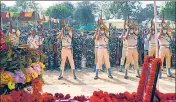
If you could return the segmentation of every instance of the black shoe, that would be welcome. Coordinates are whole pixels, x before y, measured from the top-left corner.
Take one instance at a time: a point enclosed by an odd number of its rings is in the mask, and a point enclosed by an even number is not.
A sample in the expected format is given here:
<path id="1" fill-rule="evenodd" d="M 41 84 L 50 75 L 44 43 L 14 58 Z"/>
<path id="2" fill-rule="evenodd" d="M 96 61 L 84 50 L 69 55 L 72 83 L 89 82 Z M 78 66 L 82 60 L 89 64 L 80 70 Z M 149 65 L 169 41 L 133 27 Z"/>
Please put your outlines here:
<path id="1" fill-rule="evenodd" d="M 77 78 L 75 75 L 74 79 L 76 80 Z"/>
<path id="2" fill-rule="evenodd" d="M 111 79 L 113 79 L 112 75 L 107 76 Z"/>
<path id="3" fill-rule="evenodd" d="M 140 76 L 138 75 L 135 76 L 138 78 L 140 78 Z"/>
<path id="4" fill-rule="evenodd" d="M 106 71 L 102 70 L 100 71 L 104 72 Z"/>
<path id="5" fill-rule="evenodd" d="M 100 77 L 97 76 L 95 76 L 94 79 L 96 80 Z"/>
<path id="6" fill-rule="evenodd" d="M 128 76 L 124 76 L 124 79 L 128 79 Z"/>
<path id="7" fill-rule="evenodd" d="M 119 73 L 120 72 L 122 72 L 122 67 L 124 66 L 120 65 Z"/>
<path id="8" fill-rule="evenodd" d="M 61 76 L 57 79 L 59 80 L 63 79 L 63 76 Z"/>
<path id="9" fill-rule="evenodd" d="M 167 77 L 176 78 L 172 75 L 167 75 Z"/>

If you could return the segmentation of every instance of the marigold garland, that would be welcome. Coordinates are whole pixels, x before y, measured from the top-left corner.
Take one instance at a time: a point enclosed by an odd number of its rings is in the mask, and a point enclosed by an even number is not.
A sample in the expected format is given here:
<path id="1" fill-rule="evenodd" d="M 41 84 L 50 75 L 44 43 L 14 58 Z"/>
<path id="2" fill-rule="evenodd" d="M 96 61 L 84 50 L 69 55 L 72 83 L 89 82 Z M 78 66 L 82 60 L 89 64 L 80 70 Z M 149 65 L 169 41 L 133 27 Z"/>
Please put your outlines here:
<path id="1" fill-rule="evenodd" d="M 153 86 L 154 82 L 155 73 L 156 73 L 157 64 L 158 62 L 161 63 L 162 62 L 160 58 L 155 58 L 152 62 L 152 64 L 149 77 L 148 82 L 146 88 L 146 92 L 144 96 L 143 102 L 150 102 L 152 91 Z M 161 69 L 161 64 L 160 67 Z"/>
<path id="2" fill-rule="evenodd" d="M 12 100 L 12 98 L 10 94 L 6 94 L 8 95 L 0 95 L 0 101 L 3 102 L 11 102 Z"/>
<path id="3" fill-rule="evenodd" d="M 43 83 L 40 79 L 36 78 L 37 79 L 33 79 L 32 82 L 33 91 L 33 95 L 36 96 L 38 95 L 38 93 L 42 92 Z"/>
<path id="4" fill-rule="evenodd" d="M 149 61 L 150 63 L 152 59 L 153 61 L 153 57 L 151 56 L 146 56 L 144 60 L 144 62 L 142 68 L 141 75 L 138 86 L 137 91 L 137 100 L 143 101 L 142 100 L 145 88 L 146 78 L 148 73 L 149 63 L 150 65 Z"/>

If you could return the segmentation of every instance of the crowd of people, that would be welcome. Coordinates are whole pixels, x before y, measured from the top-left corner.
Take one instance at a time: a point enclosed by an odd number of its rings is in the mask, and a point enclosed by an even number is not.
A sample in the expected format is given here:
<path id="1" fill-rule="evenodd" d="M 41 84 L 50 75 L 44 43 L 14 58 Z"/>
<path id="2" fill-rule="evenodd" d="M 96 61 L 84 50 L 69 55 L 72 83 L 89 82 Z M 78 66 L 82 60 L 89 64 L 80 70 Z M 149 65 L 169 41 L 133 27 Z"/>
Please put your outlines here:
<path id="1" fill-rule="evenodd" d="M 24 43 L 26 48 L 35 50 L 39 52 L 40 60 L 42 60 L 41 53 L 47 57 L 42 61 L 46 64 L 48 70 L 60 70 L 60 72 L 58 80 L 61 80 L 63 77 L 65 68 L 71 68 L 73 72 L 74 79 L 77 79 L 76 74 L 76 69 L 82 69 L 81 63 L 82 64 L 83 59 L 86 59 L 86 67 L 91 68 L 95 73 L 95 78 L 93 79 L 98 79 L 99 72 L 100 70 L 105 71 L 105 67 L 107 70 L 109 78 L 113 78 L 111 68 L 114 67 L 120 66 L 118 70 L 121 72 L 125 69 L 124 78 L 127 79 L 128 77 L 128 71 L 130 67 L 136 70 L 136 77 L 140 77 L 140 66 L 142 66 L 145 55 L 156 56 L 156 50 L 155 31 L 155 27 L 153 22 L 151 22 L 151 27 L 143 29 L 138 29 L 137 27 L 131 19 L 126 20 L 124 24 L 124 29 L 118 29 L 111 27 L 108 28 L 100 18 L 98 23 L 98 27 L 92 31 L 88 31 L 80 32 L 74 28 L 68 27 L 70 26 L 65 24 L 60 31 L 55 25 L 52 29 L 46 28 L 39 22 L 37 27 L 30 25 L 24 29 L 19 29 L 11 27 L 6 31 L 4 29 L 3 32 L 7 35 L 12 35 L 11 41 L 17 46 L 20 45 L 20 41 Z M 164 57 L 166 60 L 167 77 L 174 77 L 171 73 L 171 68 L 174 64 L 174 58 L 171 53 L 172 49 L 176 48 L 171 46 L 172 37 L 174 34 L 168 24 L 163 20 L 161 24 L 162 25 L 158 34 L 157 38 L 159 42 L 159 59 L 160 57 L 164 63 Z M 162 71 L 160 71 L 159 77 L 162 78 Z"/>

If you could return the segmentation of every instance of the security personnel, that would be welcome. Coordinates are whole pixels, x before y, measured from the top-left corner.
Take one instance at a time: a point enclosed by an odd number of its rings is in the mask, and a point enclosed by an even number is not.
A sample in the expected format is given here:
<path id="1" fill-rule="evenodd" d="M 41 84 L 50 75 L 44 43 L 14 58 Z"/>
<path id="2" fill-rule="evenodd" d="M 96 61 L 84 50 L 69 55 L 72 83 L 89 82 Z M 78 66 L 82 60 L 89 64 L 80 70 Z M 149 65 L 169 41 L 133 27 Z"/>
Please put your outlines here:
<path id="1" fill-rule="evenodd" d="M 172 30 L 166 23 L 165 24 L 164 18 L 161 23 L 161 27 L 160 32 L 157 37 L 157 38 L 159 41 L 159 47 L 160 45 L 159 54 L 159 58 L 161 58 L 162 62 L 164 61 L 164 58 L 166 58 L 166 62 L 167 74 L 168 77 L 172 77 L 171 71 L 170 67 L 171 69 L 171 57 L 172 53 L 171 55 L 170 45 Z M 162 76 L 162 72 L 160 72 L 159 77 L 161 80 Z M 163 66 L 163 65 L 162 63 L 162 68 Z"/>
<path id="2" fill-rule="evenodd" d="M 97 31 L 99 30 L 96 30 L 96 32 L 93 38 L 95 42 L 95 46 L 94 51 L 95 55 L 95 59 L 94 62 L 95 60 L 94 64 L 95 62 L 94 69 L 94 73 L 96 70 L 97 59 L 97 55 L 98 43 L 96 39 L 96 35 L 98 32 Z M 103 58 L 103 62 L 102 69 L 101 69 L 104 73 L 104 66 L 105 68 L 104 64 L 104 60 Z"/>
<path id="3" fill-rule="evenodd" d="M 96 39 L 98 44 L 96 45 L 98 45 L 97 48 L 97 60 L 96 71 L 96 75 L 94 79 L 96 79 L 94 80 L 98 79 L 98 75 L 99 69 L 101 69 L 103 62 L 103 57 L 104 59 L 104 60 L 106 67 L 108 71 L 108 77 L 112 79 L 113 78 L 111 74 L 111 71 L 109 57 L 109 53 L 108 49 L 109 37 L 108 29 L 105 24 L 104 24 L 102 19 L 100 19 L 100 24 L 99 22 L 100 26 L 100 30 L 99 28 L 97 32 Z"/>
<path id="4" fill-rule="evenodd" d="M 61 56 L 61 62 L 60 71 L 61 69 L 60 74 L 58 80 L 62 79 L 64 74 L 64 70 L 66 59 L 68 58 L 71 68 L 73 71 L 74 80 L 75 79 L 77 79 L 75 71 L 75 66 L 73 58 L 72 45 L 72 32 L 70 28 L 69 29 L 68 25 L 65 26 L 64 24 L 62 30 L 59 35 L 59 39 L 63 40 L 62 41 L 62 45 Z"/>
<path id="5" fill-rule="evenodd" d="M 122 55 L 120 65 L 120 70 L 118 71 L 122 72 L 122 69 L 125 63 L 126 56 L 127 48 L 128 45 L 126 44 L 128 44 L 126 39 L 124 37 L 127 32 L 128 26 L 127 27 L 127 22 L 125 21 L 123 33 L 118 37 L 122 40 L 123 40 L 123 42 Z M 132 68 L 134 65 L 134 61 L 131 62 Z"/>
<path id="6" fill-rule="evenodd" d="M 138 64 L 138 58 L 137 43 L 138 31 L 136 26 L 135 26 L 131 20 L 128 20 L 128 30 L 124 37 L 125 37 L 125 38 L 127 41 L 127 47 L 128 45 L 126 56 L 128 56 L 126 60 L 125 73 L 125 74 L 124 78 L 127 79 L 128 77 L 128 72 L 127 72 L 130 66 L 130 64 L 132 61 L 133 59 L 134 61 L 134 67 L 136 70 L 136 77 L 140 77 Z"/>
<path id="7" fill-rule="evenodd" d="M 149 42 L 149 56 L 156 56 L 156 49 L 155 36 L 155 27 L 153 22 L 152 20 L 150 30 L 148 35 L 147 38 Z"/>

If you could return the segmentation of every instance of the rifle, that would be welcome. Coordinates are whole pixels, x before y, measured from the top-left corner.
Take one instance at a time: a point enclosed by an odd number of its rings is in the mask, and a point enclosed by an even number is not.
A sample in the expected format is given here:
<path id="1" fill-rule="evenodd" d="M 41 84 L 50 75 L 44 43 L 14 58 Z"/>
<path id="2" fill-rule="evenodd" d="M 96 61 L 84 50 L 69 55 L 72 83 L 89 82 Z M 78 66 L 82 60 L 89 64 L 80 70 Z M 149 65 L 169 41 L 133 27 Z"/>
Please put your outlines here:
<path id="1" fill-rule="evenodd" d="M 64 18 L 62 18 L 62 26 L 63 30 L 62 32 L 64 35 L 64 31 L 65 25 Z"/>
<path id="2" fill-rule="evenodd" d="M 171 38 L 171 35 L 168 34 L 168 30 L 166 34 L 169 39 L 169 40 L 166 40 L 171 44 L 169 44 L 170 49 L 172 52 L 174 52 L 172 49 L 174 49 L 175 48 L 175 44 L 172 38 Z M 164 16 L 162 17 L 162 23 L 164 23 Z M 166 27 L 168 27 L 167 29 L 170 29 L 170 27 L 169 26 L 167 26 L 167 24 L 166 24 Z M 163 26 L 162 26 L 163 29 Z M 169 41 L 170 40 L 170 41 Z"/>

